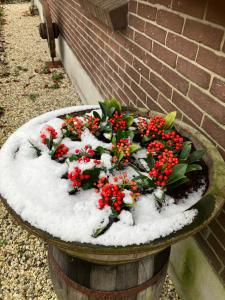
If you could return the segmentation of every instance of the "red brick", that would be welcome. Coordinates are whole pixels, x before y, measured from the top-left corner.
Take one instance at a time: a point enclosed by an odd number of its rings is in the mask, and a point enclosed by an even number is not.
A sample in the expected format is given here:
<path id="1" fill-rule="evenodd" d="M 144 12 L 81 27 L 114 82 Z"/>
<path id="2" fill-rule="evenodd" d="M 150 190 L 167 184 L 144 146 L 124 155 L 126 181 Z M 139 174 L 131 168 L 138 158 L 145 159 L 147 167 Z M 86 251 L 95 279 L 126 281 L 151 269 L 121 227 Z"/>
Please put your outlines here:
<path id="1" fill-rule="evenodd" d="M 128 6 L 129 12 L 131 12 L 136 13 L 137 11 L 137 1 L 130 1 L 128 2 Z"/>
<path id="2" fill-rule="evenodd" d="M 134 29 L 128 26 L 124 29 L 123 30 L 122 32 L 121 30 L 121 35 L 122 33 L 125 37 L 127 40 L 127 38 L 132 40 L 134 39 L 134 35 L 135 31 Z"/>
<path id="3" fill-rule="evenodd" d="M 166 43 L 167 46 L 177 52 L 190 59 L 191 59 L 195 60 L 198 48 L 198 46 L 194 43 L 182 37 L 172 33 L 168 33 Z"/>
<path id="4" fill-rule="evenodd" d="M 166 31 L 153 24 L 149 23 L 146 23 L 145 27 L 145 31 L 146 35 L 147 35 L 153 39 L 160 42 L 161 43 L 165 44 L 166 35 Z"/>
<path id="5" fill-rule="evenodd" d="M 223 37 L 224 31 L 221 29 L 216 28 L 206 24 L 201 23 L 197 21 L 187 19 L 184 27 L 184 31 L 183 34 L 189 38 L 194 40 L 205 45 L 217 50 L 220 49 L 221 42 Z"/>
<path id="6" fill-rule="evenodd" d="M 224 149 L 225 147 L 224 130 L 219 126 L 212 120 L 205 116 L 202 126 L 202 127 L 213 139 L 217 141 L 217 143 L 221 145 Z"/>
<path id="7" fill-rule="evenodd" d="M 112 69 L 114 70 L 112 71 L 118 72 L 118 66 L 113 60 L 109 58 L 109 64 Z M 98 66 L 98 63 L 95 63 L 96 67 Z"/>
<path id="8" fill-rule="evenodd" d="M 145 90 L 148 95 L 156 101 L 157 100 L 159 92 L 158 94 L 158 92 L 152 84 L 148 81 L 143 78 L 141 78 L 141 84 L 140 82 L 141 87 Z"/>
<path id="9" fill-rule="evenodd" d="M 150 97 L 147 96 L 146 105 L 150 111 L 151 110 L 158 112 L 163 113 L 163 111 L 159 105 Z"/>
<path id="10" fill-rule="evenodd" d="M 209 226 L 211 229 L 213 233 L 217 239 L 225 249 L 225 232 L 218 223 L 215 220 L 209 224 Z M 225 255 L 224 258 L 225 260 Z"/>
<path id="11" fill-rule="evenodd" d="M 128 76 L 126 72 L 124 72 L 124 69 L 119 68 L 119 75 L 124 82 L 128 85 L 130 85 L 131 81 L 130 77 Z"/>
<path id="12" fill-rule="evenodd" d="M 167 7 L 171 7 L 171 4 L 172 0 L 151 0 L 149 1 L 153 4 L 157 4 L 162 5 Z"/>
<path id="13" fill-rule="evenodd" d="M 173 10 L 176 10 L 183 13 L 199 18 L 201 18 L 204 16 L 204 12 L 206 3 L 206 0 L 197 0 L 199 1 L 193 0 L 173 0 L 173 2 L 172 6 Z"/>
<path id="14" fill-rule="evenodd" d="M 136 102 L 137 98 L 136 94 L 126 85 L 124 85 L 124 92 L 127 96 L 130 102 L 131 100 L 134 104 Z"/>
<path id="15" fill-rule="evenodd" d="M 206 255 L 209 261 L 216 271 L 218 272 L 222 269 L 222 265 L 218 258 L 217 257 L 214 252 L 206 241 L 202 238 L 200 234 L 198 234 L 195 236 L 198 243 L 203 251 Z"/>
<path id="16" fill-rule="evenodd" d="M 143 48 L 141 48 L 135 44 L 135 43 L 128 40 L 127 39 L 126 44 L 125 46 L 128 51 L 139 58 L 139 59 L 143 60 L 145 55 L 145 50 L 144 52 Z"/>
<path id="17" fill-rule="evenodd" d="M 133 55 L 128 51 L 125 49 L 121 47 L 120 50 L 120 54 L 123 59 L 129 63 L 132 64 L 133 60 Z"/>
<path id="18" fill-rule="evenodd" d="M 138 15 L 139 15 L 144 18 L 148 20 L 155 21 L 156 17 L 157 10 L 156 8 L 149 5 L 144 4 L 142 3 L 138 3 Z"/>
<path id="19" fill-rule="evenodd" d="M 162 67 L 162 63 L 151 55 L 151 54 L 146 53 L 145 57 L 144 62 L 150 69 L 152 69 L 158 73 L 161 74 Z"/>
<path id="20" fill-rule="evenodd" d="M 131 88 L 141 101 L 144 102 L 146 101 L 146 94 L 133 80 L 131 83 Z"/>
<path id="21" fill-rule="evenodd" d="M 119 74 L 114 72 L 113 74 L 113 78 L 118 85 L 122 87 L 123 86 L 123 82 L 121 78 L 122 77 L 120 77 L 117 75 Z"/>
<path id="22" fill-rule="evenodd" d="M 211 246 L 214 250 L 221 261 L 223 262 L 225 257 L 225 250 L 223 248 L 214 236 L 211 234 L 208 239 L 208 243 L 209 242 Z"/>
<path id="23" fill-rule="evenodd" d="M 218 223 L 225 229 L 225 211 L 224 210 L 218 215 L 217 219 Z"/>
<path id="24" fill-rule="evenodd" d="M 124 61 L 118 54 L 114 53 L 114 59 L 117 64 L 122 68 L 125 68 L 125 62 Z"/>
<path id="25" fill-rule="evenodd" d="M 188 94 L 189 98 L 194 101 L 195 105 L 196 104 L 202 109 L 212 116 L 219 122 L 222 124 L 225 124 L 225 109 L 220 103 L 216 101 L 212 98 L 197 88 L 193 86 L 191 86 L 191 87 Z"/>
<path id="26" fill-rule="evenodd" d="M 183 116 L 182 122 L 183 122 L 196 129 L 199 131 L 200 131 L 199 126 L 191 120 L 185 116 Z"/>
<path id="27" fill-rule="evenodd" d="M 225 13 L 224 15 L 225 8 L 225 4 L 224 0 L 209 0 L 206 17 L 207 20 L 220 25 L 225 26 Z"/>
<path id="28" fill-rule="evenodd" d="M 117 94 L 118 94 L 117 98 L 119 99 L 127 105 L 129 105 L 129 100 L 126 94 L 119 88 L 118 87 Z"/>
<path id="29" fill-rule="evenodd" d="M 158 10 L 156 22 L 162 26 L 178 33 L 181 33 L 183 27 L 184 19 L 178 15 L 164 10 Z"/>
<path id="30" fill-rule="evenodd" d="M 154 86 L 162 93 L 167 97 L 170 98 L 172 94 L 172 88 L 164 81 L 156 75 L 153 73 L 151 73 L 150 76 L 150 81 L 153 85 Z"/>
<path id="31" fill-rule="evenodd" d="M 225 102 L 225 81 L 223 81 L 217 78 L 214 78 L 212 84 L 210 91 L 213 95 L 224 102 Z"/>
<path id="32" fill-rule="evenodd" d="M 136 31 L 135 30 L 134 40 L 136 43 L 148 51 L 151 51 L 152 49 L 152 40 L 148 38 L 144 35 Z"/>
<path id="33" fill-rule="evenodd" d="M 147 68 L 145 64 L 141 63 L 140 61 L 135 58 L 134 57 L 133 66 L 137 72 L 143 76 L 147 79 L 149 79 L 149 72 L 150 74 L 149 68 Z"/>
<path id="34" fill-rule="evenodd" d="M 140 74 L 137 72 L 136 72 L 134 68 L 127 64 L 126 63 L 126 67 L 125 70 L 128 75 L 136 82 L 139 83 L 140 79 Z"/>
<path id="35" fill-rule="evenodd" d="M 184 94 L 186 94 L 188 90 L 189 85 L 188 81 L 181 77 L 179 74 L 172 70 L 168 68 L 164 65 L 162 68 L 162 77 L 168 82 L 181 92 Z"/>
<path id="36" fill-rule="evenodd" d="M 193 64 L 184 59 L 179 57 L 177 62 L 177 66 L 176 69 L 182 74 L 186 77 L 200 86 L 206 89 L 209 87 L 210 79 L 211 78 L 210 74 Z"/>
<path id="37" fill-rule="evenodd" d="M 196 108 L 188 99 L 182 96 L 175 91 L 174 90 L 172 100 L 175 105 L 181 110 L 192 120 L 197 124 L 200 125 L 203 114 L 203 113 Z"/>
<path id="38" fill-rule="evenodd" d="M 174 104 L 162 95 L 160 94 L 158 99 L 158 103 L 165 109 L 167 113 L 174 111 L 178 112 L 177 113 L 177 118 L 180 119 L 181 119 L 182 115 L 181 111 L 175 106 L 174 105 Z"/>
<path id="39" fill-rule="evenodd" d="M 174 68 L 176 65 L 176 63 L 177 55 L 164 47 L 159 44 L 158 44 L 155 42 L 154 41 L 153 48 L 153 54 L 159 59 L 163 61 L 169 65 Z"/>
<path id="40" fill-rule="evenodd" d="M 144 30 L 145 25 L 145 21 L 142 19 L 134 15 L 129 15 L 129 26 L 133 27 L 134 28 L 139 31 L 143 32 Z"/>
<path id="41" fill-rule="evenodd" d="M 203 66 L 216 73 L 222 76 L 223 77 L 225 77 L 225 57 L 220 56 L 204 48 L 199 48 L 199 50 L 197 58 L 197 62 Z"/>
<path id="42" fill-rule="evenodd" d="M 146 103 L 144 103 L 139 99 L 138 98 L 135 104 L 135 107 L 142 108 L 147 108 L 146 105 Z"/>

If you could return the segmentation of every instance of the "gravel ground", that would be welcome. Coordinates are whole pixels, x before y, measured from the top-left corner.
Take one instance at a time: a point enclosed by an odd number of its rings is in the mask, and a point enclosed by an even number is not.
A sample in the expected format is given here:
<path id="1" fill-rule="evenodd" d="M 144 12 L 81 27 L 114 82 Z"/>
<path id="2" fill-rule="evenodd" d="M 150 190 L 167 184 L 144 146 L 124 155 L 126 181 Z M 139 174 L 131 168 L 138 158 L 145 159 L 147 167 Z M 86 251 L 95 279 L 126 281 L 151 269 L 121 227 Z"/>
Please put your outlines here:
<path id="1" fill-rule="evenodd" d="M 61 107 L 80 104 L 81 102 L 63 69 L 57 69 L 57 75 L 63 74 L 55 77 L 64 77 L 55 83 L 52 78 L 52 73 L 45 74 L 48 70 L 45 66 L 45 61 L 49 60 L 48 53 L 47 43 L 39 38 L 37 27 L 40 21 L 38 17 L 34 17 L 27 15 L 29 4 L 21 4 L 5 5 L 4 10 L 6 21 L 4 28 L 4 33 L 6 45 L 6 55 L 1 55 L 4 60 L 4 64 L 0 63 L 0 109 L 4 108 L 4 113 L 0 120 L 0 145 L 2 145 L 9 135 L 17 128 L 30 119 L 42 113 Z M 0 299 L 5 300 L 13 300 L 36 299 L 43 300 L 47 299 L 52 300 L 57 299 L 53 290 L 48 274 L 47 255 L 46 244 L 41 240 L 31 235 L 17 226 L 13 220 L 0 203 Z M 179 300 L 171 280 L 167 277 L 162 294 L 161 300 Z"/>

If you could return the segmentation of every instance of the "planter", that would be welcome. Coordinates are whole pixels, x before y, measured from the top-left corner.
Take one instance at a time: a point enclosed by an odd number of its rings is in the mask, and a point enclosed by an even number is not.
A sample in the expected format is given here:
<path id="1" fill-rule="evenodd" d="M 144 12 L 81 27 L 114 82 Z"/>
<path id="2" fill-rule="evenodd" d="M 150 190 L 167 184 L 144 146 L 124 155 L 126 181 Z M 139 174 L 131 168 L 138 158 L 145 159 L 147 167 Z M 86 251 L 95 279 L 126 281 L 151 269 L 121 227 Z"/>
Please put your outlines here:
<path id="1" fill-rule="evenodd" d="M 170 246 L 175 243 L 202 230 L 218 213 L 222 207 L 225 199 L 224 183 L 225 173 L 225 163 L 216 149 L 209 140 L 204 137 L 200 132 L 183 123 L 176 122 L 175 126 L 178 132 L 192 141 L 196 149 L 205 149 L 204 162 L 208 168 L 209 184 L 207 191 L 197 203 L 192 207 L 197 209 L 198 213 L 193 222 L 179 230 L 164 237 L 156 239 L 149 243 L 138 245 L 124 246 L 106 246 L 75 242 L 67 242 L 55 237 L 44 231 L 32 226 L 21 218 L 9 205 L 6 199 L 1 198 L 6 207 L 18 222 L 22 226 L 31 233 L 45 240 L 49 245 L 49 262 L 50 272 L 56 293 L 60 299 L 149 299 L 158 299 L 166 272 L 169 256 Z M 137 113 L 132 107 L 125 109 Z M 59 112 L 58 115 L 62 115 L 66 112 Z M 73 114 L 76 115 L 83 114 L 83 112 Z M 15 149 L 15 155 L 19 149 Z"/>
<path id="2" fill-rule="evenodd" d="M 89 15 L 94 17 L 104 24 L 109 27 L 113 30 L 118 30 L 125 29 L 127 25 L 128 4 L 128 0 L 116 0 L 112 1 L 110 0 L 104 1 L 100 0 L 80 0 L 80 2 L 84 9 Z"/>
<path id="3" fill-rule="evenodd" d="M 169 259 L 170 247 L 154 255 L 151 255 L 134 262 L 123 264 L 111 264 L 104 265 L 86 261 L 70 256 L 53 246 L 49 246 L 49 262 L 50 274 L 58 299 L 62 300 L 66 299 L 70 300 L 77 299 L 81 299 L 85 300 L 92 299 L 125 299 L 130 300 L 136 299 L 140 300 L 145 299 L 159 299 L 167 269 Z"/>

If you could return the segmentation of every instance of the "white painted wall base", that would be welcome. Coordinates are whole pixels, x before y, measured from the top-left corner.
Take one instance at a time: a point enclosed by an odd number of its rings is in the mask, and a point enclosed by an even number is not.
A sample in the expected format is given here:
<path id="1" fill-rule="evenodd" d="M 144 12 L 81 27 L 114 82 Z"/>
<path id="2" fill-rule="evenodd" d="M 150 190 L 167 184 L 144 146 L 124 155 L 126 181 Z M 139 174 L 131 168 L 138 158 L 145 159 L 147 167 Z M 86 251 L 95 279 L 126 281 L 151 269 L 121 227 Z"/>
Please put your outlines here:
<path id="1" fill-rule="evenodd" d="M 77 91 L 81 99 L 84 103 L 91 104 L 97 104 L 99 100 L 103 100 L 103 97 L 93 82 L 88 74 L 83 68 L 79 61 L 66 42 L 60 35 L 56 42 L 56 49 L 57 55 L 62 62 L 66 71 Z M 43 15 L 42 6 L 39 0 L 34 0 L 34 4 L 38 7 L 39 13 L 43 22 Z"/>
<path id="2" fill-rule="evenodd" d="M 220 280 L 197 243 L 194 238 L 189 238 L 172 246 L 170 261 L 169 272 L 171 278 L 182 300 L 225 300 L 225 287 Z"/>

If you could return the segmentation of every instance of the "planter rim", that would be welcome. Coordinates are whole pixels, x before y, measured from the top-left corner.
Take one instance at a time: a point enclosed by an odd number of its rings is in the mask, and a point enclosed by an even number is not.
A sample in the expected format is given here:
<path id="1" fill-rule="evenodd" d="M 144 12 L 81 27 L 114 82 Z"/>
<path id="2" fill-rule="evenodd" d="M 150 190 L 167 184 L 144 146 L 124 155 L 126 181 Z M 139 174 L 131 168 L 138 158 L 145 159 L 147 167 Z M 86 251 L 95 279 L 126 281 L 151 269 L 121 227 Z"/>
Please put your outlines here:
<path id="1" fill-rule="evenodd" d="M 197 130 L 186 124 L 176 119 L 175 123 L 175 127 L 180 134 L 191 140 L 196 148 L 206 148 L 206 153 L 203 159 L 204 159 L 209 171 L 209 186 L 206 192 L 198 202 L 190 208 L 198 208 L 198 213 L 194 220 L 191 224 L 185 226 L 181 229 L 162 238 L 159 238 L 148 243 L 138 245 L 120 246 L 112 246 L 96 245 L 87 243 L 73 242 L 67 242 L 55 237 L 48 233 L 31 225 L 26 221 L 25 221 L 8 205 L 7 200 L 0 195 L 4 205 L 10 213 L 21 226 L 32 234 L 37 236 L 71 255 L 83 257 L 90 254 L 105 255 L 115 254 L 123 256 L 136 253 L 142 253 L 148 255 L 158 252 L 168 247 L 177 242 L 197 233 L 198 232 L 215 218 L 222 208 L 225 201 L 225 188 L 224 184 L 225 176 L 225 162 L 216 148 L 206 137 Z M 124 107 L 124 109 L 133 112 L 140 113 L 143 115 L 150 111 L 129 107 Z M 87 109 L 79 111 L 84 112 L 90 110 L 97 109 L 91 105 L 89 110 L 87 105 Z M 150 115 L 165 115 L 151 110 Z M 80 113 L 78 111 L 74 113 Z"/>

